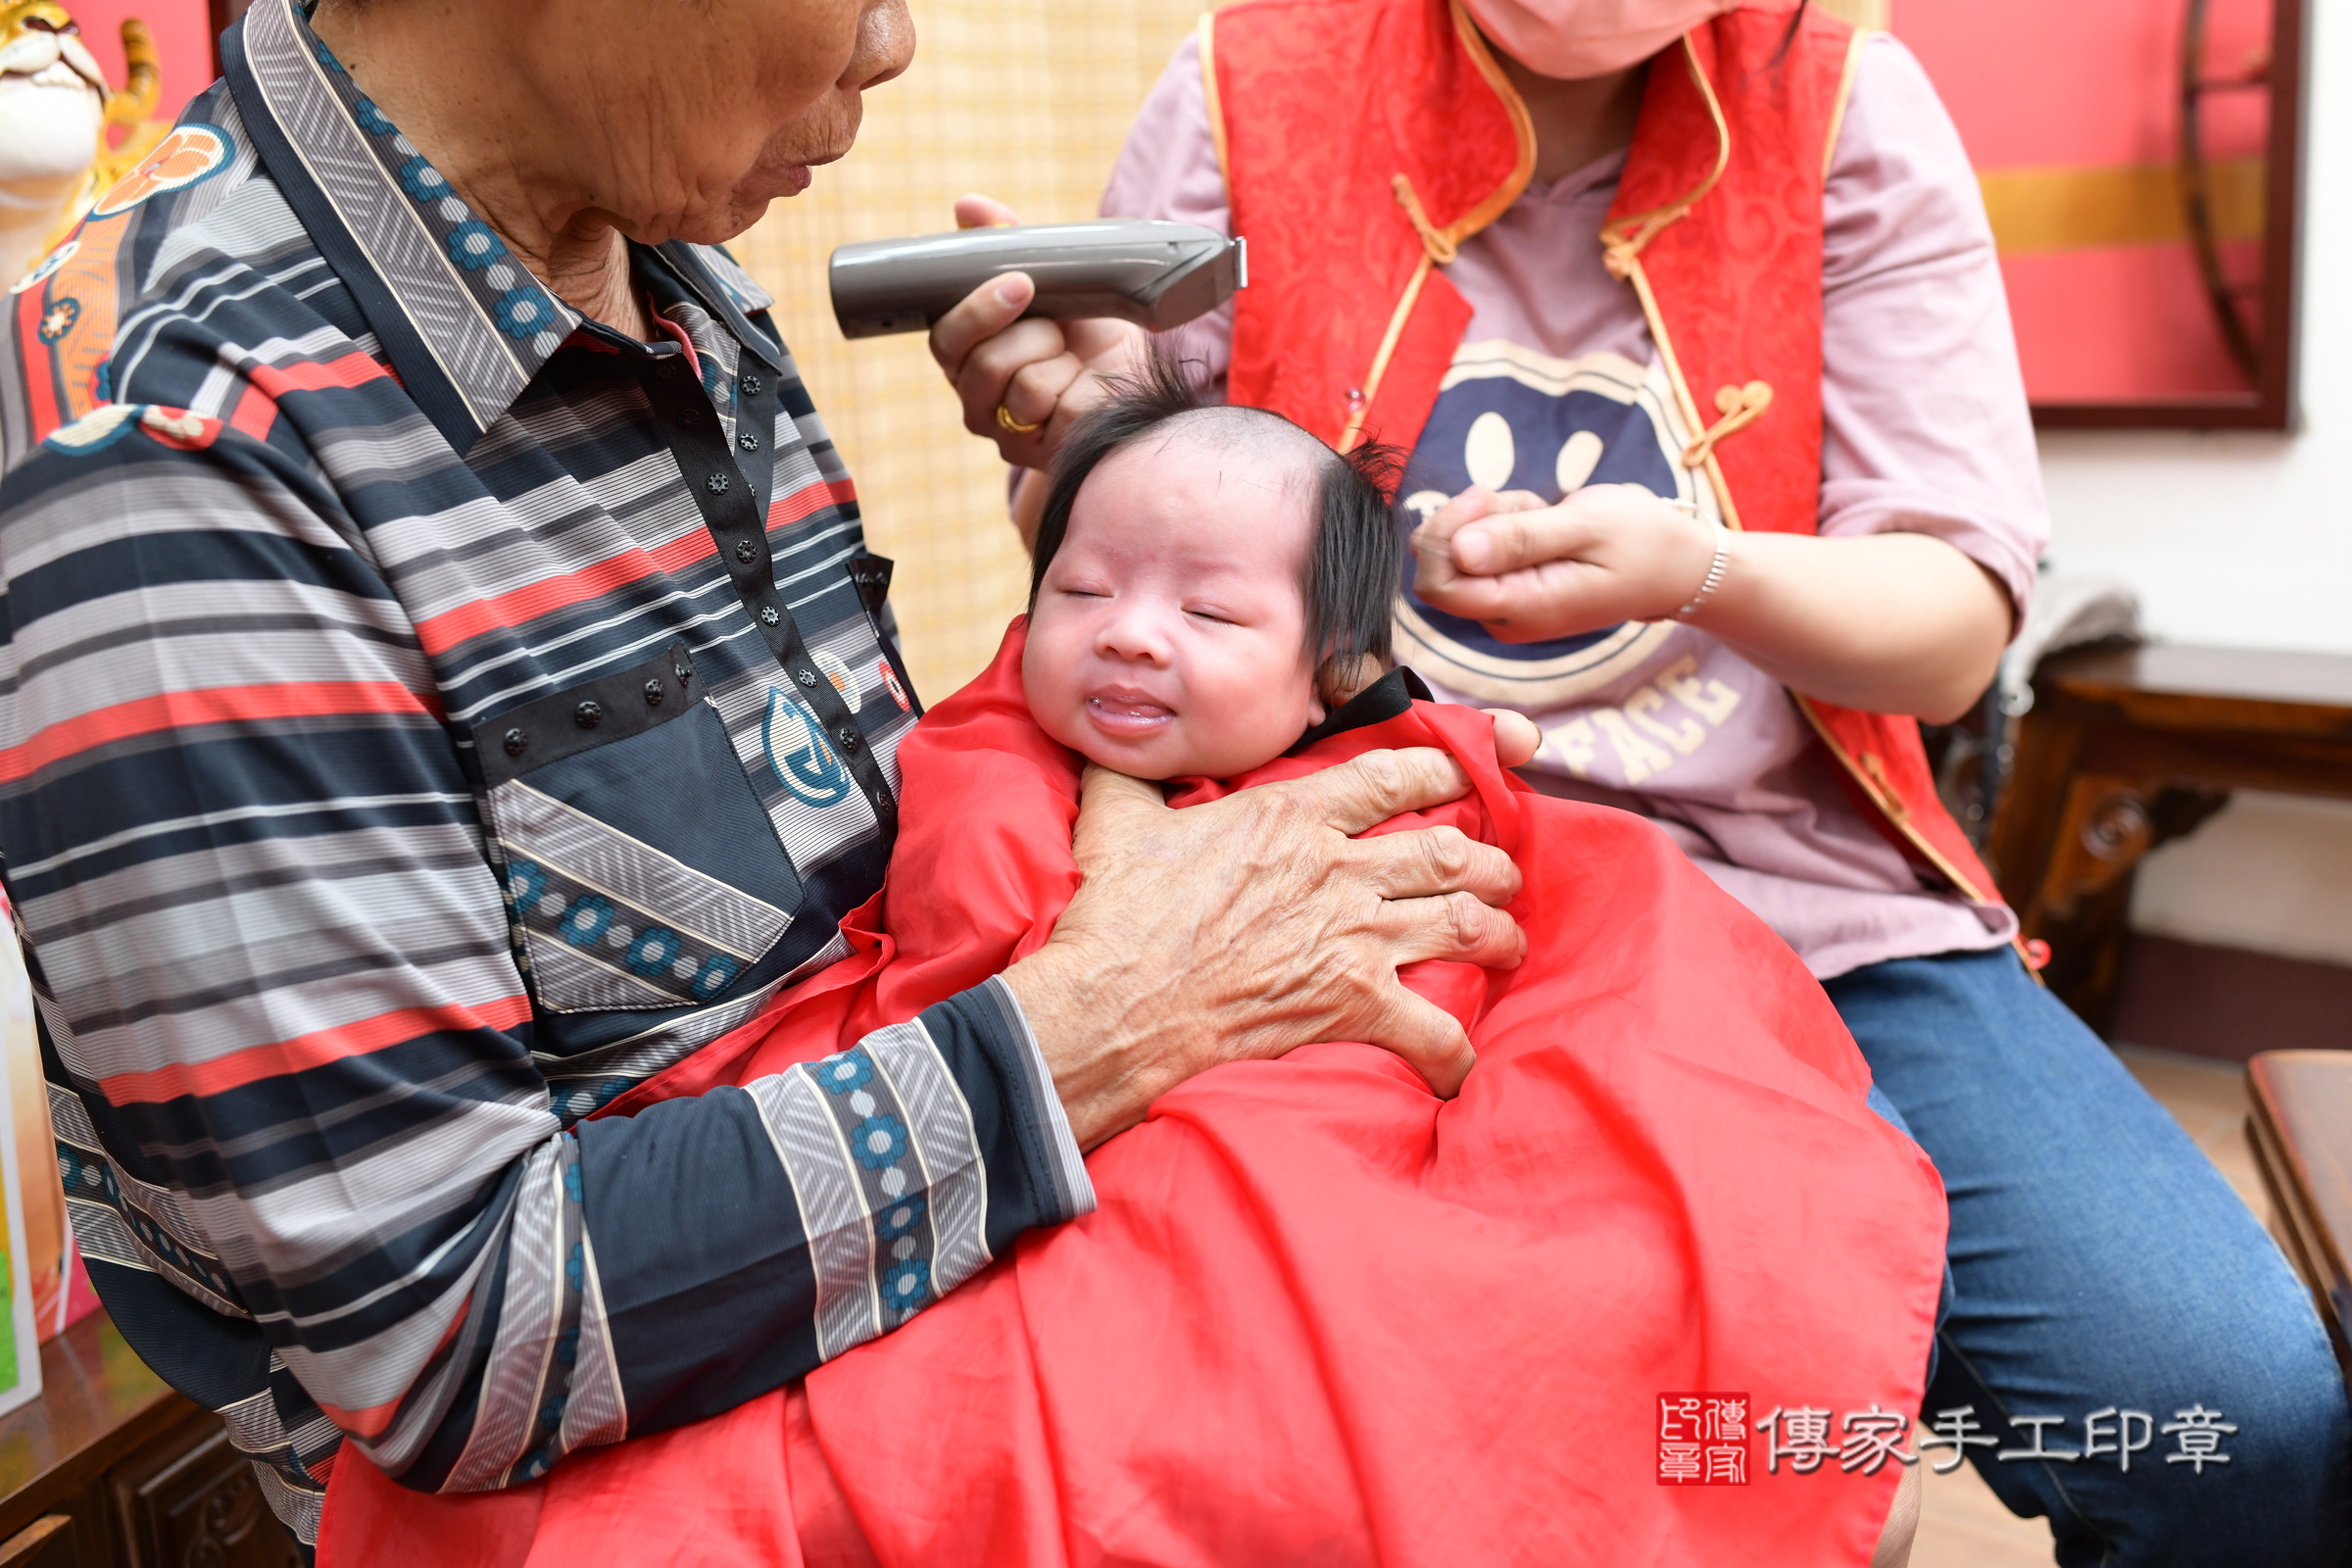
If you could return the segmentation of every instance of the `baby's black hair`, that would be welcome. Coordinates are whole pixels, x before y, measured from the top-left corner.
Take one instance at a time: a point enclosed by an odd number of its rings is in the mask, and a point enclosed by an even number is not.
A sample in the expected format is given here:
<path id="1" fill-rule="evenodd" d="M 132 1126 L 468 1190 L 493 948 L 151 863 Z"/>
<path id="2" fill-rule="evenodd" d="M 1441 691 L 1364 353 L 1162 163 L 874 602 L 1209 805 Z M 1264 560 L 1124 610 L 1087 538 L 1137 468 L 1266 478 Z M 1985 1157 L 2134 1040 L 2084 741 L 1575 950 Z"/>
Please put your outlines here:
<path id="1" fill-rule="evenodd" d="M 1301 582 L 1308 643 L 1315 671 L 1345 692 L 1370 677 L 1362 662 L 1389 659 L 1393 609 L 1402 565 L 1402 533 L 1390 509 L 1402 463 L 1396 450 L 1371 442 L 1338 454 L 1296 423 L 1267 410 L 1207 404 L 1177 364 L 1155 348 L 1139 371 L 1113 380 L 1110 398 L 1079 419 L 1059 449 L 1034 548 L 1029 609 L 1034 612 L 1040 586 L 1067 532 L 1077 496 L 1088 476 L 1111 454 L 1173 425 L 1193 426 L 1214 445 L 1242 439 L 1249 425 L 1294 434 L 1301 449 L 1319 454 L 1315 529 Z"/>

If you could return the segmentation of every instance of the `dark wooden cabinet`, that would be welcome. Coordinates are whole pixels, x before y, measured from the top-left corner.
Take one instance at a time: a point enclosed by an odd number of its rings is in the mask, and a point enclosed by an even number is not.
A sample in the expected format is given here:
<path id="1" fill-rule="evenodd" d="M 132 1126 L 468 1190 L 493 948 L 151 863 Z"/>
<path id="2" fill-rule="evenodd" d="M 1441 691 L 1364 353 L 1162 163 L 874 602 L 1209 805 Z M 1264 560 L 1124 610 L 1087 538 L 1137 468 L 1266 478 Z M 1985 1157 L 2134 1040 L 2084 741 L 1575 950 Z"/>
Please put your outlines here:
<path id="1" fill-rule="evenodd" d="M 0 1419 L 0 1568 L 298 1568 L 300 1549 L 270 1510 L 249 1462 L 231 1446 L 220 1418 L 173 1392 L 140 1362 L 102 1311 L 42 1348 L 42 1398 Z"/>

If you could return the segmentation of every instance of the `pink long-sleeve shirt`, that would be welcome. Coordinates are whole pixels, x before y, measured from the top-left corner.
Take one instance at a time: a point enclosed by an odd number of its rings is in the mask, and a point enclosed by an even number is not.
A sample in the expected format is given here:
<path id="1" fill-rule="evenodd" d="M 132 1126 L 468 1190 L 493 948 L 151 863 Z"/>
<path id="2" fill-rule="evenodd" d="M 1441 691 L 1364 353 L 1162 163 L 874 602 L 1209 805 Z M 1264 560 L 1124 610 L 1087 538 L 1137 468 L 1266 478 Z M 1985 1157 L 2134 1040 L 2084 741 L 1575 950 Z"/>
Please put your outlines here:
<path id="1" fill-rule="evenodd" d="M 1417 600 L 1408 578 L 1398 612 L 1398 655 L 1447 699 L 1524 710 L 1546 737 L 1529 774 L 1543 788 L 1649 814 L 1709 874 L 1776 929 L 1823 979 L 1883 959 L 2000 946 L 2016 931 L 2010 911 L 1932 889 L 1847 797 L 1832 759 L 1781 685 L 1702 631 L 1673 623 L 1631 623 L 1550 643 L 1509 646 Z M 1864 49 L 1824 193 L 1824 425 L 1820 531 L 1829 537 L 1898 531 L 1932 534 L 1965 553 L 2006 585 L 2022 621 L 2049 526 L 1993 240 L 1958 135 L 1914 56 L 1882 34 Z M 1472 482 L 1556 497 L 1589 482 L 1640 482 L 1719 521 L 1712 491 L 1678 460 L 1689 440 L 1633 288 L 1606 273 L 1597 237 L 1626 160 L 1622 151 L 1523 196 L 1444 270 L 1475 311 L 1399 490 L 1399 507 L 1418 518 Z M 1179 48 L 1135 122 L 1101 204 L 1104 215 L 1171 219 L 1230 231 L 1229 204 L 1206 114 L 1197 44 Z M 1172 348 L 1221 389 L 1231 353 L 1231 306 L 1173 334 Z"/>

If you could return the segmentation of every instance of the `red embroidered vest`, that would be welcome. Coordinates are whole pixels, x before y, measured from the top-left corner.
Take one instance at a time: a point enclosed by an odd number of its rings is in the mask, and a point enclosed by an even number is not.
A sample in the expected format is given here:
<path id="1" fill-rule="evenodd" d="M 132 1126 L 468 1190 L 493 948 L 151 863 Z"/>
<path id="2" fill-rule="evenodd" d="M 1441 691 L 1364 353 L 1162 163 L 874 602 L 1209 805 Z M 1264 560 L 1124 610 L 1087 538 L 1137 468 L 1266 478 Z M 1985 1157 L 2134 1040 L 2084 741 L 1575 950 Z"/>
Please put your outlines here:
<path id="1" fill-rule="evenodd" d="M 1473 311 L 1438 269 L 1517 198 L 1533 173 L 1536 144 L 1526 111 L 1457 0 L 1244 0 L 1202 19 L 1200 34 L 1209 110 L 1237 232 L 1250 240 L 1251 286 L 1238 294 L 1229 390 L 1235 401 L 1277 410 L 1343 449 L 1367 435 L 1409 449 L 1419 437 Z M 1789 39 L 1790 6 L 1747 5 L 1697 28 L 1653 62 L 1629 161 L 1602 235 L 1610 270 L 1636 288 L 1693 443 L 1685 462 L 1703 470 L 1732 526 L 1810 534 L 1817 528 L 1821 445 L 1822 186 L 1863 35 L 1811 7 Z M 1937 798 L 1916 721 L 1799 698 L 1798 704 L 1892 841 L 1970 899 L 1997 900 L 1992 879 Z"/>

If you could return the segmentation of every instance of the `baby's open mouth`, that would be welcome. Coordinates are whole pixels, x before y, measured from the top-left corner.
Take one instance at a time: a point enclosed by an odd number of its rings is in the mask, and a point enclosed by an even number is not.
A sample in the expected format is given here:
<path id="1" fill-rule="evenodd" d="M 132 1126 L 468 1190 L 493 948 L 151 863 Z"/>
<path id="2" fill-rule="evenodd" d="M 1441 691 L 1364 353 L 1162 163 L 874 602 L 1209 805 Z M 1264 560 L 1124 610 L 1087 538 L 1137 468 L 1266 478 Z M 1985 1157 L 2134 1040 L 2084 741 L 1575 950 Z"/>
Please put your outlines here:
<path id="1" fill-rule="evenodd" d="M 1093 693 L 1085 702 L 1087 714 L 1096 727 L 1110 735 L 1132 737 L 1150 733 L 1173 720 L 1175 712 L 1167 707 L 1142 694 L 1121 690 Z"/>

